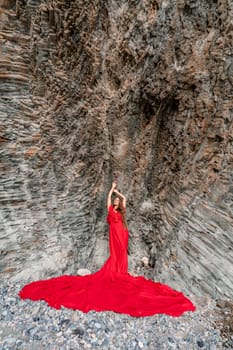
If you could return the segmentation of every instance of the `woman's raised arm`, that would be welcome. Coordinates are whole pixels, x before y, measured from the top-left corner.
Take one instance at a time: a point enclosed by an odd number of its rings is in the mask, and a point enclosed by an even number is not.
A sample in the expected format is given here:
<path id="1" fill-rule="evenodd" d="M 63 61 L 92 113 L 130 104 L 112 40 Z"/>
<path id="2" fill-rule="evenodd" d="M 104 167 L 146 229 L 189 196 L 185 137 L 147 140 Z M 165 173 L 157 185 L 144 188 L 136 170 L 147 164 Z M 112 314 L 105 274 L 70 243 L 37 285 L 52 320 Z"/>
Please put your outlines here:
<path id="1" fill-rule="evenodd" d="M 112 186 L 108 194 L 107 201 L 107 208 L 108 210 L 111 205 L 111 198 L 112 194 L 115 189 L 117 185 L 114 181 L 112 184 Z"/>

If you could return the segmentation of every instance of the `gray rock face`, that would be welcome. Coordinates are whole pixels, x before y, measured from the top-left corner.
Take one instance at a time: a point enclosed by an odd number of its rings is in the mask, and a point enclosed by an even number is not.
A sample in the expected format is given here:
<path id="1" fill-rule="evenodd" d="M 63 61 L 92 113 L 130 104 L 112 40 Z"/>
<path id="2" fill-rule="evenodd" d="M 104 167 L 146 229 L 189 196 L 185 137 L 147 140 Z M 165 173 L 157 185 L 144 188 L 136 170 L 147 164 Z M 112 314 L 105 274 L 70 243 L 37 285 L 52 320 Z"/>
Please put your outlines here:
<path id="1" fill-rule="evenodd" d="M 233 185 L 233 129 L 232 125 L 233 97 L 232 21 L 233 9 L 231 1 L 221 0 L 212 2 L 175 0 L 134 2 L 110 0 L 106 2 L 98 1 L 33 1 L 2 1 L 0 15 L 0 106 L 1 124 L 0 129 L 1 153 L 0 208 L 1 270 L 2 278 L 20 279 L 25 278 L 33 279 L 74 272 L 84 267 L 93 271 L 100 267 L 108 255 L 108 238 L 106 220 L 106 196 L 112 180 L 117 180 L 119 189 L 126 194 L 128 202 L 127 214 L 130 233 L 129 260 L 131 271 L 135 270 L 143 257 L 149 257 L 150 276 L 185 292 L 208 293 L 213 296 L 233 296 L 233 276 L 230 272 L 233 266 Z"/>

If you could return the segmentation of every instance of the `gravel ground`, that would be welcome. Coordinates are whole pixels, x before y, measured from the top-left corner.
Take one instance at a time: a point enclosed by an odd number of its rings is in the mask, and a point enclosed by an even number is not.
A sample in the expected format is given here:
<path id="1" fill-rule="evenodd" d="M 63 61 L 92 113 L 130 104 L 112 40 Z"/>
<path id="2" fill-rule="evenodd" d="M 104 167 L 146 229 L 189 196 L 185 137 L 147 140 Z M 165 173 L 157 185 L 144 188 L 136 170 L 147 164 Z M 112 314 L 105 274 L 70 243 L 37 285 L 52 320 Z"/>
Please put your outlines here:
<path id="1" fill-rule="evenodd" d="M 44 301 L 21 300 L 18 296 L 18 292 L 25 283 L 2 282 L 0 289 L 1 326 L 0 333 L 0 350 L 43 350 L 53 350 L 100 349 L 136 350 L 145 349 L 158 350 L 163 349 L 170 350 L 174 349 L 187 350 L 197 349 L 208 350 L 233 349 L 233 335 L 226 331 L 230 326 L 226 327 L 224 315 L 227 314 L 228 322 L 233 321 L 225 304 L 218 305 L 223 309 L 218 309 L 215 301 L 207 297 L 200 298 L 189 296 L 197 306 L 197 311 L 193 313 L 186 313 L 180 317 L 176 318 L 165 315 L 156 315 L 148 317 L 137 318 L 112 312 L 90 312 L 86 314 L 79 311 L 62 308 L 58 310 L 48 307 Z M 225 332 L 221 331 L 224 324 Z"/>

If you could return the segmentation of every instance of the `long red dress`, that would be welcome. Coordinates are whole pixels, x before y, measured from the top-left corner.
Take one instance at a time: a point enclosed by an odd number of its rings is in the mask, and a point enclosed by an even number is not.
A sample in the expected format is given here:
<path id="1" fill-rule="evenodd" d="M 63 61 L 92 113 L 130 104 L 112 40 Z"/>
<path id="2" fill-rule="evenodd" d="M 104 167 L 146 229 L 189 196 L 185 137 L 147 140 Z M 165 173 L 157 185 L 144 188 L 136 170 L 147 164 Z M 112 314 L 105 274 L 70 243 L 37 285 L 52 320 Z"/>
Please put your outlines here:
<path id="1" fill-rule="evenodd" d="M 39 300 L 45 300 L 52 307 L 58 309 L 62 306 L 73 309 L 78 309 L 87 312 L 91 310 L 100 311 L 114 311 L 119 313 L 123 313 L 138 317 L 151 315 L 161 313 L 173 316 L 179 316 L 186 311 L 194 311 L 195 307 L 190 300 L 181 293 L 172 289 L 168 286 L 145 278 L 141 276 L 136 277 L 132 276 L 128 273 L 128 261 L 127 257 L 128 235 L 128 231 L 124 227 L 120 213 L 114 211 L 112 206 L 109 208 L 107 220 L 109 224 L 109 236 L 110 256 L 100 270 L 92 274 L 84 276 L 77 276 L 65 275 L 45 280 L 36 281 L 26 285 L 22 289 L 19 293 L 19 296 L 24 299 Z"/>

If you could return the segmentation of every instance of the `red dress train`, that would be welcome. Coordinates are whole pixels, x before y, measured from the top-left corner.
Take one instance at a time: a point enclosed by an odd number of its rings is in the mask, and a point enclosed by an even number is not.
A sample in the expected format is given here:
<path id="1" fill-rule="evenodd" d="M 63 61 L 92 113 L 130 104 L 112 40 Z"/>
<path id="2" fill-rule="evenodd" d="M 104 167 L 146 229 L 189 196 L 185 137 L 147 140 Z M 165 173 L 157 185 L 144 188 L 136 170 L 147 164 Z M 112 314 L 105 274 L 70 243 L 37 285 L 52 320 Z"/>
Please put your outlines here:
<path id="1" fill-rule="evenodd" d="M 141 276 L 136 277 L 132 276 L 128 273 L 128 261 L 127 257 L 128 237 L 128 232 L 123 226 L 121 214 L 114 211 L 112 206 L 109 208 L 107 220 L 109 224 L 109 236 L 110 256 L 100 270 L 92 274 L 84 276 L 76 276 L 66 275 L 48 279 L 33 282 L 24 286 L 18 295 L 23 299 L 40 300 L 45 300 L 52 307 L 58 309 L 62 306 L 73 309 L 78 309 L 84 312 L 92 310 L 99 311 L 114 311 L 119 313 L 123 313 L 138 317 L 143 316 L 148 316 L 161 313 L 173 316 L 179 316 L 186 311 L 194 311 L 195 307 L 190 300 L 181 293 L 172 289 L 168 286 L 145 278 Z"/>

